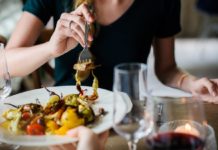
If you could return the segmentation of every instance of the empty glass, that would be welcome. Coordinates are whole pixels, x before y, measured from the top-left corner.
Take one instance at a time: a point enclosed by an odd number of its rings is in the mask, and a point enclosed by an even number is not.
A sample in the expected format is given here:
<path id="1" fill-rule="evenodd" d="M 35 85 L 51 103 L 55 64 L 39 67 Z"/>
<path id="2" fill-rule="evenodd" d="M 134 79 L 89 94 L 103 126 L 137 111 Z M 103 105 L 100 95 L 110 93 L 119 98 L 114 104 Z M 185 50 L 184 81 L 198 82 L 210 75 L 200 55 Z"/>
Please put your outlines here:
<path id="1" fill-rule="evenodd" d="M 10 75 L 8 71 L 7 62 L 5 54 L 5 51 L 4 46 L 1 42 L 0 45 L 0 105 L 5 105 L 3 104 L 4 102 L 6 97 L 10 94 L 12 89 L 11 84 L 11 80 Z M 19 148 L 19 146 L 17 145 L 11 145 L 3 143 L 0 142 L 0 149 L 3 150 L 15 150 Z"/>
<path id="2" fill-rule="evenodd" d="M 116 132 L 123 137 L 128 141 L 128 145 L 130 150 L 135 150 L 137 146 L 137 143 L 140 138 L 144 137 L 150 133 L 152 129 L 153 125 L 153 120 L 149 114 L 150 111 L 146 108 L 146 99 L 145 95 L 146 89 L 147 67 L 145 64 L 137 63 L 127 63 L 121 64 L 116 66 L 114 70 L 114 81 L 113 88 L 114 94 L 113 117 L 113 127 Z M 124 114 L 120 114 L 118 110 L 127 108 Z M 122 102 L 123 100 L 123 105 L 119 102 L 121 98 Z"/>

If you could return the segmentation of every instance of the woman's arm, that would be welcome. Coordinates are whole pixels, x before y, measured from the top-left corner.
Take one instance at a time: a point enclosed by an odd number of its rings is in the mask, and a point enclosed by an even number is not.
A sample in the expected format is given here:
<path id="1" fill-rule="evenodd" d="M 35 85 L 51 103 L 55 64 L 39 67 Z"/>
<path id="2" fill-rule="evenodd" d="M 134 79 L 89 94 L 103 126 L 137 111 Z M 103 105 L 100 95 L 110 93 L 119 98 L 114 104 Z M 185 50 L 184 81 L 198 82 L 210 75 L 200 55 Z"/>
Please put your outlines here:
<path id="1" fill-rule="evenodd" d="M 50 40 L 46 43 L 41 44 L 36 46 L 32 46 L 35 42 L 39 36 L 44 26 L 42 21 L 38 18 L 32 14 L 28 12 L 24 12 L 10 40 L 6 48 L 7 49 L 6 53 L 8 62 L 9 73 L 13 76 L 24 76 L 32 72 L 38 68 L 49 60 L 60 56 L 67 52 L 76 47 L 78 43 L 84 46 L 84 40 L 85 20 L 91 23 L 94 21 L 94 16 L 90 13 L 86 4 L 83 4 L 74 11 L 70 13 L 63 13 L 57 23 L 56 28 Z M 93 39 L 90 33 L 88 40 L 92 41 Z"/>
<path id="2" fill-rule="evenodd" d="M 218 97 L 216 97 L 218 94 L 218 79 L 211 80 L 204 77 L 199 79 L 196 77 L 186 73 L 179 69 L 178 69 L 175 61 L 174 50 L 174 37 L 170 37 L 166 38 L 158 38 L 154 39 L 154 43 L 155 63 L 155 70 L 158 77 L 163 83 L 167 85 L 172 87 L 181 89 L 185 91 L 190 92 L 194 95 L 199 95 L 205 98 L 209 96 L 212 96 L 217 98 L 213 99 L 218 101 Z"/>
<path id="3" fill-rule="evenodd" d="M 35 46 L 33 46 L 40 34 L 44 26 L 41 20 L 40 20 L 35 16 L 30 13 L 26 12 L 24 12 L 15 29 L 6 47 L 6 53 L 9 71 L 12 76 L 24 76 L 32 72 L 49 60 L 51 56 L 50 55 L 50 51 L 48 51 L 48 45 L 47 43 Z"/>
<path id="4" fill-rule="evenodd" d="M 177 84 L 177 82 L 183 73 L 182 71 L 178 69 L 175 61 L 174 50 L 174 37 L 170 37 L 168 38 L 155 38 L 153 42 L 155 58 L 155 70 L 157 75 L 160 80 L 161 81 L 165 84 L 172 87 L 179 88 Z M 184 90 L 188 91 L 185 89 L 184 89 Z"/>

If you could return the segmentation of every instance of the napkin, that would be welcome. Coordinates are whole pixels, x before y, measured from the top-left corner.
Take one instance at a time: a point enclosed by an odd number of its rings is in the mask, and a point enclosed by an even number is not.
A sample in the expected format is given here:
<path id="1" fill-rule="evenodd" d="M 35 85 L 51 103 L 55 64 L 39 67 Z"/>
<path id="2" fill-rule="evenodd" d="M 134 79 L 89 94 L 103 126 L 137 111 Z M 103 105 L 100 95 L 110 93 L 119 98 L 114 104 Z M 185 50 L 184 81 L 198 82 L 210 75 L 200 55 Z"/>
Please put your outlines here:
<path id="1" fill-rule="evenodd" d="M 169 97 L 190 97 L 193 95 L 191 94 L 178 89 L 172 88 L 168 86 L 165 85 L 159 81 L 155 73 L 154 68 L 154 59 L 155 61 L 153 49 L 151 49 L 147 62 L 147 69 L 148 67 L 147 74 L 147 90 L 149 94 L 154 96 Z"/>

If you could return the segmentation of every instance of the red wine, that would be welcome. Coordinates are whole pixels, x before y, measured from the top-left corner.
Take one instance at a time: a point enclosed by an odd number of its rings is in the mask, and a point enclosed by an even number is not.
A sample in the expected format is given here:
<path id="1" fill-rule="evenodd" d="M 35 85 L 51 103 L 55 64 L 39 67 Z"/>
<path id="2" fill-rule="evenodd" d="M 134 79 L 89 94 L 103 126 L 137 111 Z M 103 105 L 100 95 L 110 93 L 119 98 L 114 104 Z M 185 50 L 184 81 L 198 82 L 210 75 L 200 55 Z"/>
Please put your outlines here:
<path id="1" fill-rule="evenodd" d="M 167 133 L 162 133 L 155 136 L 147 140 L 146 143 L 149 149 L 152 150 L 203 150 L 204 146 L 204 142 L 198 137 L 193 135 L 183 133 L 169 132 Z"/>

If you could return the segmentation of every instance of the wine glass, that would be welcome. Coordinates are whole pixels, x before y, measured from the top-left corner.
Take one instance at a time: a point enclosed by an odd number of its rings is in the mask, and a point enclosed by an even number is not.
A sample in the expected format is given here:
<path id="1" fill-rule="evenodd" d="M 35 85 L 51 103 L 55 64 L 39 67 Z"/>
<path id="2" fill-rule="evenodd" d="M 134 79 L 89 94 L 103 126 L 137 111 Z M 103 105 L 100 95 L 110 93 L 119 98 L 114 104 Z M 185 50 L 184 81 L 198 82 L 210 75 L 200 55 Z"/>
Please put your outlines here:
<path id="1" fill-rule="evenodd" d="M 154 104 L 148 106 L 153 108 L 154 128 L 153 133 L 149 135 L 146 141 L 147 148 L 150 150 L 201 150 L 205 149 L 205 144 L 207 132 L 207 122 L 205 119 L 204 108 L 201 100 L 191 97 L 167 97 L 149 96 L 148 101 L 150 101 Z"/>
<path id="2" fill-rule="evenodd" d="M 12 89 L 11 86 L 11 81 L 10 76 L 8 70 L 7 63 L 5 55 L 4 44 L 0 43 L 0 68 L 1 66 L 0 75 L 0 100 L 2 101 L 10 94 Z"/>
<path id="3" fill-rule="evenodd" d="M 8 71 L 7 62 L 5 54 L 4 44 L 0 43 L 0 104 L 3 105 L 4 105 L 5 98 L 11 93 L 12 89 L 11 84 L 11 80 L 10 75 Z M 19 148 L 19 146 L 17 145 L 11 145 L 4 143 L 0 142 L 0 149 L 10 150 L 14 150 Z"/>
<path id="4" fill-rule="evenodd" d="M 114 71 L 114 79 L 113 90 L 114 94 L 113 107 L 113 127 L 116 132 L 123 137 L 128 141 L 128 145 L 130 150 L 135 150 L 137 147 L 137 143 L 140 138 L 144 137 L 149 134 L 152 130 L 153 124 L 153 120 L 149 114 L 149 112 L 146 108 L 146 98 L 145 94 L 146 90 L 147 66 L 141 63 L 126 63 L 115 66 Z M 122 114 L 120 114 L 120 110 L 124 110 Z M 120 101 L 123 102 L 124 103 L 120 103 Z"/>

